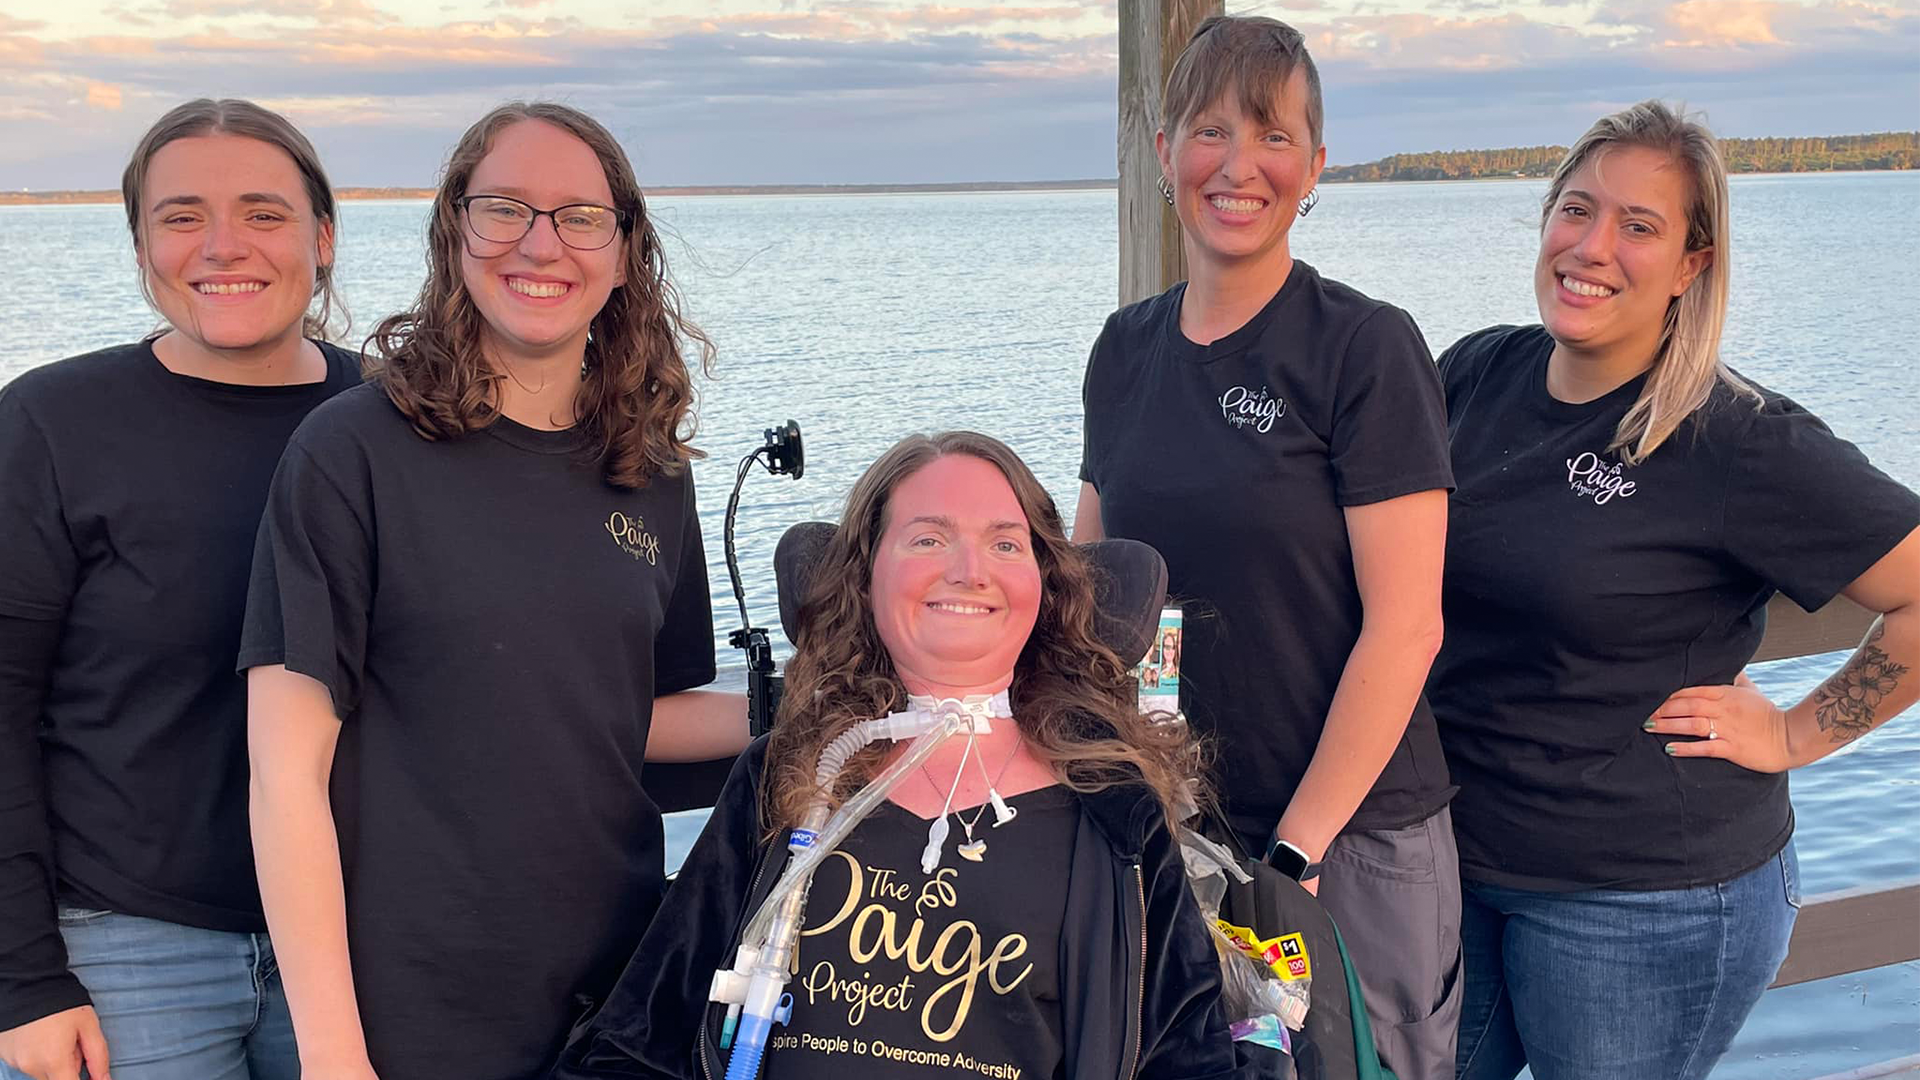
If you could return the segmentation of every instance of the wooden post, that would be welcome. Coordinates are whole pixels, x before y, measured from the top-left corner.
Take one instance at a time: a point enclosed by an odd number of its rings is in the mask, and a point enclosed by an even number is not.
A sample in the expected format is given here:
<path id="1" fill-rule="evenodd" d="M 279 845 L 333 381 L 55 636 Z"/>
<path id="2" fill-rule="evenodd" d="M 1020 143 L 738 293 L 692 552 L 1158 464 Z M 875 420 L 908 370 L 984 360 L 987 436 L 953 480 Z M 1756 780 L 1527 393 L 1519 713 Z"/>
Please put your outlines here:
<path id="1" fill-rule="evenodd" d="M 1122 306 L 1161 292 L 1187 276 L 1177 219 L 1156 187 L 1161 171 L 1155 146 L 1166 76 L 1197 25 L 1208 16 L 1224 12 L 1224 0 L 1119 0 L 1119 48 L 1120 62 L 1118 150 L 1119 182 L 1119 301 Z"/>

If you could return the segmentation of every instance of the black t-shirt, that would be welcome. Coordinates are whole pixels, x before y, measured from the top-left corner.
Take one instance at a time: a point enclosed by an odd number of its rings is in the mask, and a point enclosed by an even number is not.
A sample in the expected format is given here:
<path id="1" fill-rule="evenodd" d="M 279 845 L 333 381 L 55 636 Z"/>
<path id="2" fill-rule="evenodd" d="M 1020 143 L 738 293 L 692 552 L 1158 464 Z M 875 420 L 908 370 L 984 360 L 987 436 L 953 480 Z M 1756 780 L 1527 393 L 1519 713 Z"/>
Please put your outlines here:
<path id="1" fill-rule="evenodd" d="M 232 385 L 171 373 L 142 341 L 61 361 L 24 373 L 0 390 L 0 614 L 15 633 L 52 639 L 32 671 L 8 661 L 0 688 L 0 1030 L 86 999 L 69 975 L 54 916 L 54 892 L 73 903 L 221 931 L 264 931 L 248 836 L 244 683 L 233 675 L 253 542 L 273 469 L 289 436 L 311 408 L 359 381 L 357 357 L 323 344 L 329 374 L 319 383 L 285 386 Z"/>
<path id="2" fill-rule="evenodd" d="M 1247 325 L 1207 347 L 1190 342 L 1178 328 L 1184 284 L 1112 315 L 1093 349 L 1084 385 L 1085 445 L 1080 476 L 1098 491 L 1105 534 L 1147 541 L 1166 558 L 1172 602 L 1183 604 L 1182 706 L 1193 723 L 1218 738 L 1218 769 L 1234 826 L 1255 836 L 1272 830 L 1314 755 L 1337 685 L 1360 630 L 1362 615 L 1344 509 L 1451 485 L 1440 390 L 1425 342 L 1407 313 L 1323 277 L 1297 260 L 1282 289 Z M 1451 790 L 1427 703 L 1422 699 L 1382 775 L 1347 827 L 1352 830 L 1400 827 L 1422 820 L 1444 806 Z"/>
<path id="3" fill-rule="evenodd" d="M 998 829 L 988 807 L 972 832 L 988 846 L 977 863 L 959 855 L 967 836 L 956 820 L 935 874 L 922 875 L 919 864 L 931 823 L 887 800 L 860 824 L 814 875 L 800 944 L 791 1021 L 774 1034 L 765 1063 L 769 1080 L 844 1080 L 847 1076 L 925 1078 L 959 1075 L 1016 1080 L 1047 1080 L 1060 1074 L 1063 1060 L 1059 957 L 1066 890 L 1034 868 L 1069 866 L 1080 810 L 1070 791 L 1056 785 L 1007 799 L 1018 815 Z M 975 809 L 959 815 L 972 822 Z"/>
<path id="4" fill-rule="evenodd" d="M 1752 772 L 1724 760 L 1670 757 L 1641 724 L 1671 692 L 1690 685 L 1731 684 L 1763 638 L 1765 604 L 1777 589 L 1810 611 L 1823 605 L 1920 524 L 1920 501 L 1791 400 L 1768 393 L 1762 407 L 1723 386 L 1645 462 L 1625 468 L 1606 447 L 1646 380 L 1641 377 L 1590 403 L 1569 404 L 1550 397 L 1544 379 L 1553 341 L 1541 326 L 1494 328 L 1465 337 L 1441 358 L 1458 489 L 1451 501 L 1445 588 L 1446 639 L 1428 687 L 1459 792 L 1452 808 L 1463 872 L 1470 880 L 1533 890 L 1685 888 L 1730 880 L 1780 851 L 1793 829 L 1785 775 Z"/>
<path id="5" fill-rule="evenodd" d="M 710 598 L 690 473 L 656 476 L 639 491 L 608 485 L 578 431 L 536 431 L 503 418 L 469 437 L 432 443 L 417 435 L 376 384 L 332 400 L 296 431 L 273 484 L 256 554 L 239 666 L 283 664 L 326 685 L 342 722 L 330 787 L 342 858 L 354 980 L 373 1065 L 385 1080 L 448 1076 L 476 1080 L 534 1075 L 554 1056 L 580 1004 L 610 988 L 657 906 L 663 883 L 662 819 L 641 783 L 653 699 L 714 678 Z"/>

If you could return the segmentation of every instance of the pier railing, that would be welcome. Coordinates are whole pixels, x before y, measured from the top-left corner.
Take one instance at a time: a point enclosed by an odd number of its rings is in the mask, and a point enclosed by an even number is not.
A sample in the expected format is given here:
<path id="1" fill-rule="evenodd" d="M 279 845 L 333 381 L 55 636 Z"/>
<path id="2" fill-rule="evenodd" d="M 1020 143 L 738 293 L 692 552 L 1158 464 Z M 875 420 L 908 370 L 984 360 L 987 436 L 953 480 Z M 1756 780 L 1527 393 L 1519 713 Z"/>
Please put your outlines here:
<path id="1" fill-rule="evenodd" d="M 1806 899 L 1798 916 L 1788 956 L 1773 985 L 1787 986 L 1920 959 L 1920 879 L 1817 894 Z M 1779 595 L 1769 603 L 1767 631 L 1753 662 L 1796 658 L 1855 647 L 1862 640 L 1875 615 L 1842 596 L 1810 615 Z"/>

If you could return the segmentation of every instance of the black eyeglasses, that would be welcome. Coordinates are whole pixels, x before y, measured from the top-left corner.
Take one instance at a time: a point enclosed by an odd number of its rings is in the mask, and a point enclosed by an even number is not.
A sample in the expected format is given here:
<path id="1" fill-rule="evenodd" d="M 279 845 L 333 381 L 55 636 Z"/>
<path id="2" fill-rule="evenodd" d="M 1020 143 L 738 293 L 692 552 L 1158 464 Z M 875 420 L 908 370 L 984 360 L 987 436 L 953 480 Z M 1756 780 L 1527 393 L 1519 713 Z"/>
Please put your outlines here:
<path id="1" fill-rule="evenodd" d="M 587 251 L 602 249 L 612 242 L 620 229 L 628 224 L 628 214 L 591 203 L 572 204 L 548 210 L 540 209 L 518 199 L 495 195 L 468 195 L 454 201 L 464 211 L 467 227 L 479 239 L 496 243 L 518 243 L 530 230 L 540 216 L 549 217 L 561 242 L 572 249 Z"/>

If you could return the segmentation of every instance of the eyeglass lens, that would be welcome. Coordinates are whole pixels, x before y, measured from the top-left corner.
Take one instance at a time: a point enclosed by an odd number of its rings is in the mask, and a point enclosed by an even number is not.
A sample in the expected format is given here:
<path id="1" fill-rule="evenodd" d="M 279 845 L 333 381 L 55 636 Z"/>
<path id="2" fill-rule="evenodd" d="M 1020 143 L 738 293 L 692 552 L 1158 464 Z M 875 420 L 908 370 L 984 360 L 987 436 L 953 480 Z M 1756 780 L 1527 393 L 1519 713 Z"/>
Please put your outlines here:
<path id="1" fill-rule="evenodd" d="M 467 199 L 466 206 L 468 223 L 475 235 L 487 241 L 506 243 L 517 242 L 528 233 L 539 216 L 546 215 L 551 218 L 559 238 L 569 246 L 589 250 L 605 247 L 611 241 L 618 228 L 618 215 L 610 208 L 589 204 L 579 204 L 560 207 L 550 211 L 539 210 L 521 201 L 501 196 L 478 196 Z"/>

